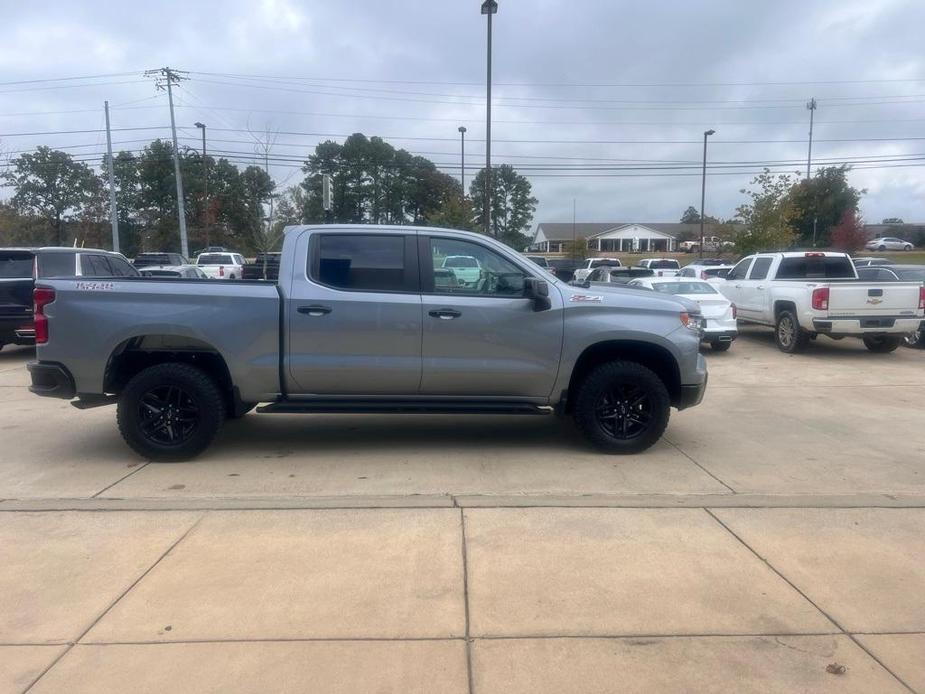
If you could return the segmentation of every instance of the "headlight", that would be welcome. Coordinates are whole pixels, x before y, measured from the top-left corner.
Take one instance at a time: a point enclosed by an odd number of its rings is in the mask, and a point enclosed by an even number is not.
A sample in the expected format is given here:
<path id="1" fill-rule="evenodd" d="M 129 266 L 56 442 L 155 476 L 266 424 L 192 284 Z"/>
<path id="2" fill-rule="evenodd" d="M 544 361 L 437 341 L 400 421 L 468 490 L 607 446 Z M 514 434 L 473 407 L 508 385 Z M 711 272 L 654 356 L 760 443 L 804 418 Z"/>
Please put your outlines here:
<path id="1" fill-rule="evenodd" d="M 680 312 L 679 317 L 682 324 L 688 329 L 699 333 L 703 331 L 704 323 L 702 315 L 698 314 L 691 314 L 687 312 Z"/>

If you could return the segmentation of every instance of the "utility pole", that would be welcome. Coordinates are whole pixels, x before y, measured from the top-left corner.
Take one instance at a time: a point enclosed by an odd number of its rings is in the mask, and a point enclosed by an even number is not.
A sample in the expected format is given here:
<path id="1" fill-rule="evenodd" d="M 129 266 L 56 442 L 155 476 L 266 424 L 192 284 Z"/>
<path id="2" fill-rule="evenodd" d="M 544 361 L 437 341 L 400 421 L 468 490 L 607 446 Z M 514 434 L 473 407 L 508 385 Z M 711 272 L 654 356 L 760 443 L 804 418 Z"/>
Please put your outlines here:
<path id="1" fill-rule="evenodd" d="M 205 235 L 205 245 L 207 248 L 211 245 L 210 238 L 210 216 L 209 211 L 210 205 L 208 183 L 208 166 L 206 146 L 206 124 L 197 121 L 194 124 L 196 128 L 201 129 L 202 133 L 202 149 L 203 171 L 204 189 L 203 212 L 203 224 Z"/>
<path id="2" fill-rule="evenodd" d="M 166 67 L 158 69 L 146 71 L 144 76 L 155 76 L 157 89 L 166 89 L 168 97 L 172 135 L 174 164 L 177 192 L 178 214 L 181 248 L 181 254 L 185 257 L 189 258 L 189 252 L 183 188 L 175 123 L 174 106 L 172 96 L 172 86 L 187 78 L 185 73 Z"/>
<path id="3" fill-rule="evenodd" d="M 702 179 L 702 190 L 700 214 L 700 234 L 699 257 L 703 259 L 704 247 L 705 200 L 706 169 L 707 159 L 707 138 L 715 134 L 715 130 L 711 129 L 704 132 L 703 158 Z"/>
<path id="4" fill-rule="evenodd" d="M 118 222 L 114 175 L 114 166 L 111 135 L 109 104 L 108 100 L 104 102 L 108 160 L 108 174 L 110 201 L 110 209 L 112 232 L 112 239 L 113 249 L 116 253 L 120 251 Z"/>
<path id="5" fill-rule="evenodd" d="M 491 202 L 492 196 L 491 181 L 492 177 L 491 162 L 491 107 L 492 103 L 491 90 L 492 68 L 492 16 L 498 12 L 498 3 L 494 0 L 484 0 L 481 6 L 481 14 L 487 15 L 487 68 L 486 119 L 486 154 L 484 203 L 485 233 L 491 237 Z"/>
<path id="6" fill-rule="evenodd" d="M 457 127 L 461 137 L 461 175 L 462 195 L 464 199 L 466 197 L 465 184 L 465 134 L 468 129 L 464 126 Z"/>
<path id="7" fill-rule="evenodd" d="M 811 98 L 809 102 L 807 102 L 806 107 L 810 112 L 809 140 L 806 177 L 807 181 L 810 177 L 811 173 L 812 144 L 813 138 L 813 130 L 814 112 L 818 106 L 815 98 Z"/>

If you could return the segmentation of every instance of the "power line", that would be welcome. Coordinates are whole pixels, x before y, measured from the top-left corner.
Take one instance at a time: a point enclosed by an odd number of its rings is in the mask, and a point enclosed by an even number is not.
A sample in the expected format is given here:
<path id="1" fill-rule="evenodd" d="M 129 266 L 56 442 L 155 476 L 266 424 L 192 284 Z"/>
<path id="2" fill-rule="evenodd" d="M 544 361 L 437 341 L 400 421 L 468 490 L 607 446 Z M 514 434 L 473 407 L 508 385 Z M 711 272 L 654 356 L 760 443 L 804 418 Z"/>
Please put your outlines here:
<path id="1" fill-rule="evenodd" d="M 521 87 L 570 87 L 601 88 L 712 87 L 831 85 L 856 84 L 925 83 L 925 77 L 920 78 L 897 78 L 842 80 L 767 81 L 715 82 L 663 82 L 589 83 L 545 82 L 505 82 L 493 81 L 494 85 Z M 189 74 L 238 78 L 279 80 L 284 79 L 304 81 L 369 83 L 380 84 L 410 84 L 466 86 L 481 86 L 481 82 L 454 82 L 443 80 L 403 80 L 362 78 L 310 77 L 191 71 Z"/>
<path id="2" fill-rule="evenodd" d="M 141 71 L 132 71 L 128 72 L 107 73 L 92 75 L 65 77 L 12 81 L 0 82 L 0 86 L 41 83 L 70 81 L 96 79 L 136 75 L 140 77 L 142 73 Z"/>

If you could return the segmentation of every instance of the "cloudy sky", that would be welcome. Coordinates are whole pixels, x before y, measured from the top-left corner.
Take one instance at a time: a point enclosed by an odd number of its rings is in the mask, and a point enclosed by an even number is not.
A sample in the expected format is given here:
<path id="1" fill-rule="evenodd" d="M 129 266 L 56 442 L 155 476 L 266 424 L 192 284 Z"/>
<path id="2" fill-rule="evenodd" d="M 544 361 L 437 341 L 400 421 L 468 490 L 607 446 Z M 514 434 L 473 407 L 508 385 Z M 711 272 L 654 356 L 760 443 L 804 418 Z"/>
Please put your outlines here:
<path id="1" fill-rule="evenodd" d="M 925 222 L 925 60 L 922 49 L 925 3 L 920 0 L 702 0 L 582 0 L 500 0 L 494 30 L 493 163 L 511 163 L 530 178 L 540 202 L 535 221 L 571 221 L 574 200 L 578 221 L 676 221 L 687 205 L 699 205 L 703 131 L 712 127 L 706 212 L 728 218 L 743 199 L 740 191 L 766 162 L 779 171 L 805 170 L 808 123 L 807 99 L 816 98 L 814 163 L 855 161 L 850 182 L 867 190 L 861 211 L 871 223 L 887 216 Z M 245 164 L 270 141 L 271 173 L 284 186 L 300 181 L 299 163 L 317 142 L 359 132 L 382 135 L 394 145 L 427 156 L 449 173 L 459 175 L 458 125 L 467 126 L 467 171 L 484 163 L 486 23 L 477 0 L 350 0 L 335 3 L 292 0 L 150 0 L 146 2 L 0 0 L 0 161 L 43 143 L 97 164 L 105 146 L 102 104 L 110 100 L 116 149 L 136 149 L 170 130 L 166 97 L 142 71 L 167 66 L 188 72 L 175 94 L 181 144 L 199 146 L 194 121 L 207 123 L 211 150 Z"/>

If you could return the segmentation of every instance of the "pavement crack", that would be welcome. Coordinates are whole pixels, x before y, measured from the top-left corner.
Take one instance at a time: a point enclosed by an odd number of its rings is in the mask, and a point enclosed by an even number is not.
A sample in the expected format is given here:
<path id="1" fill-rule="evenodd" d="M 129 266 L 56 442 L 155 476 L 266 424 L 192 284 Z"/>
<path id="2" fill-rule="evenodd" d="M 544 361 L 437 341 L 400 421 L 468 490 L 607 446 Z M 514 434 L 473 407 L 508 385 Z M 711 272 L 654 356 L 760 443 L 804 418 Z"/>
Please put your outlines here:
<path id="1" fill-rule="evenodd" d="M 151 460 L 146 462 L 134 468 L 128 473 L 92 495 L 90 498 L 95 498 L 107 491 L 151 464 Z"/>
<path id="2" fill-rule="evenodd" d="M 469 694 L 474 694 L 474 683 L 472 659 L 472 639 L 470 633 L 470 609 L 468 583 L 468 559 L 466 525 L 465 509 L 460 508 L 461 551 L 462 555 L 463 581 L 463 588 L 465 623 L 464 639 L 466 652 L 467 678 Z"/>
<path id="3" fill-rule="evenodd" d="M 802 590 L 741 537 L 708 508 L 702 509 L 750 552 L 756 557 L 800 595 L 834 625 L 882 668 L 904 687 L 915 694 L 915 690 L 911 687 L 891 669 L 887 666 L 858 640 L 854 635 L 847 630 L 832 616 L 813 600 Z"/>
<path id="4" fill-rule="evenodd" d="M 206 515 L 204 511 L 164 552 L 160 554 L 156 560 L 107 606 L 77 638 L 67 643 L 67 647 L 22 691 L 26 694 L 60 661 L 133 589 L 199 525 Z"/>
<path id="5" fill-rule="evenodd" d="M 692 463 L 710 477 L 727 489 L 733 494 L 737 493 L 735 489 L 730 486 L 716 475 L 707 469 L 700 463 L 676 444 L 663 435 L 663 440 L 669 445 L 674 448 Z"/>

